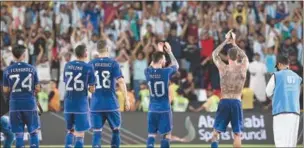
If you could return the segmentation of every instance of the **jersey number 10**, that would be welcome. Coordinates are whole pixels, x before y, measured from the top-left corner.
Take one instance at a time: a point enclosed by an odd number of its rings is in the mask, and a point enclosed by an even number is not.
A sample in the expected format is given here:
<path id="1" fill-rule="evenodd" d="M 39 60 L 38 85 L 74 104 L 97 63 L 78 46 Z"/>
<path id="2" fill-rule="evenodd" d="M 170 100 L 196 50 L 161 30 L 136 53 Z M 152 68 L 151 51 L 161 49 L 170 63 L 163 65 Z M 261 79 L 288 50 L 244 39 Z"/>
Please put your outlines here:
<path id="1" fill-rule="evenodd" d="M 156 97 L 154 96 L 159 97 L 160 97 L 164 96 L 165 92 L 165 88 L 164 87 L 165 85 L 163 81 L 156 81 L 154 84 L 154 93 L 151 86 L 151 82 L 148 82 L 149 87 L 150 91 L 152 97 Z M 158 91 L 157 87 L 161 87 L 161 92 L 158 92 Z"/>

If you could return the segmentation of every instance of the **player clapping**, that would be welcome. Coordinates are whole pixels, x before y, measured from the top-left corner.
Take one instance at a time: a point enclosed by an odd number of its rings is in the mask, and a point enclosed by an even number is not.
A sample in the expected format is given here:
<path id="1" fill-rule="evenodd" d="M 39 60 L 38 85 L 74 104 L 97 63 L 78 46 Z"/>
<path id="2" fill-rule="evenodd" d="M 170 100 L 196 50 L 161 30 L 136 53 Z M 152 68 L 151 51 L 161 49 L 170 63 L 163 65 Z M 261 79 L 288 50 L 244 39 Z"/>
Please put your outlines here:
<path id="1" fill-rule="evenodd" d="M 152 62 L 150 66 L 145 70 L 145 74 L 150 90 L 150 102 L 148 116 L 148 131 L 147 148 L 154 148 L 155 138 L 156 134 L 159 133 L 161 134 L 161 147 L 166 148 L 170 147 L 170 142 L 172 126 L 172 114 L 170 105 L 169 94 L 169 82 L 172 74 L 176 73 L 179 67 L 178 63 L 173 54 L 170 45 L 166 42 L 158 42 L 158 50 L 152 56 Z M 164 68 L 166 61 L 165 55 L 163 51 L 164 50 L 169 54 L 171 61 L 172 65 L 168 67 Z"/>

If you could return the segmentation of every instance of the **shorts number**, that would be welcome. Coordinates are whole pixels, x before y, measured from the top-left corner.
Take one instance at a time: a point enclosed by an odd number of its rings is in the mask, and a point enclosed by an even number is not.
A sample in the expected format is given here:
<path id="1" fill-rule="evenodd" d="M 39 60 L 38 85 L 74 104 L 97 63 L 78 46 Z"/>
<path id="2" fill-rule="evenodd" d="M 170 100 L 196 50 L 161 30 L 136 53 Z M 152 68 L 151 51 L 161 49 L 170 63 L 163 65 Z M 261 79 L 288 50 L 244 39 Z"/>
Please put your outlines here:
<path id="1" fill-rule="evenodd" d="M 78 73 L 74 78 L 74 80 L 73 77 L 73 72 L 65 72 L 65 76 L 68 77 L 68 80 L 66 84 L 66 90 L 69 91 L 75 90 L 78 91 L 83 91 L 84 89 L 84 82 L 81 80 L 78 79 L 83 75 L 80 73 Z M 71 82 L 73 78 L 74 81 L 73 87 L 69 87 L 69 86 Z"/>
<path id="2" fill-rule="evenodd" d="M 151 82 L 148 82 L 149 88 L 150 88 L 151 96 L 154 97 L 154 96 L 158 97 L 162 97 L 165 93 L 165 88 L 164 87 L 165 85 L 163 81 L 156 81 L 154 84 L 154 94 L 151 86 Z M 158 92 L 158 89 L 156 88 L 161 87 L 161 92 Z"/>
<path id="3" fill-rule="evenodd" d="M 290 84 L 295 84 L 296 80 L 296 77 L 294 76 L 287 76 L 287 83 Z"/>
<path id="4" fill-rule="evenodd" d="M 102 80 L 102 85 L 100 84 L 101 82 L 100 83 L 99 71 L 95 71 L 95 75 L 97 82 L 96 89 L 106 88 L 110 88 L 111 86 L 110 76 L 110 72 L 108 71 L 103 71 L 101 72 Z"/>
<path id="5" fill-rule="evenodd" d="M 12 92 L 21 92 L 21 89 L 22 88 L 26 88 L 29 90 L 27 91 L 32 91 L 32 74 L 29 74 L 21 83 L 21 88 L 18 88 L 16 88 L 20 80 L 20 75 L 18 74 L 14 74 L 16 75 L 10 75 L 9 77 L 11 80 L 15 80 L 12 88 Z"/>

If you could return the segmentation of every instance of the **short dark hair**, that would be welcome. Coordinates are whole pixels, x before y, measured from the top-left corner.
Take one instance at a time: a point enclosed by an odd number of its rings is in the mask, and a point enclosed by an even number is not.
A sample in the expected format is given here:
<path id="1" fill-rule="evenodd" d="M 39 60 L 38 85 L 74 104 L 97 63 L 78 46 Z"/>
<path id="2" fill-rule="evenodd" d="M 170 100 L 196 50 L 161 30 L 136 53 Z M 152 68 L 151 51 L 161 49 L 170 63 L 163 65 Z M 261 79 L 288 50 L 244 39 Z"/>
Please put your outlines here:
<path id="1" fill-rule="evenodd" d="M 277 58 L 277 64 L 280 63 L 284 65 L 289 65 L 289 60 L 287 56 L 283 55 L 278 55 Z"/>
<path id="2" fill-rule="evenodd" d="M 107 45 L 106 41 L 104 40 L 99 40 L 97 43 L 97 48 L 99 53 L 102 53 L 107 51 L 106 45 Z"/>
<path id="3" fill-rule="evenodd" d="M 229 58 L 233 61 L 237 60 L 238 53 L 238 49 L 234 47 L 233 47 L 228 50 L 228 54 Z"/>
<path id="4" fill-rule="evenodd" d="M 154 52 L 152 56 L 152 61 L 155 63 L 159 62 L 163 57 L 165 54 L 163 52 L 157 51 L 158 52 Z"/>
<path id="5" fill-rule="evenodd" d="M 84 57 L 84 56 L 86 52 L 86 46 L 82 44 L 80 45 L 78 45 L 75 49 L 75 53 L 78 58 L 80 58 Z"/>
<path id="6" fill-rule="evenodd" d="M 25 46 L 21 45 L 17 45 L 13 47 L 12 52 L 12 53 L 15 58 L 20 59 L 20 58 L 23 54 L 25 51 Z"/>

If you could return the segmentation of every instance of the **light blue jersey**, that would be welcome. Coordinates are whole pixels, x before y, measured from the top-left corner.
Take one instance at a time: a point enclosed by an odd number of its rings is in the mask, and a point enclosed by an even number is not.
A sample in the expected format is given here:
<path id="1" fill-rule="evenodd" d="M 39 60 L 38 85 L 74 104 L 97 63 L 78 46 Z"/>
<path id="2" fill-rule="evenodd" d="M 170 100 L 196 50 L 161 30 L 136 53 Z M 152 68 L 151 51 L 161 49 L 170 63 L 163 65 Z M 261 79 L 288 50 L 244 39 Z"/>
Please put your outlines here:
<path id="1" fill-rule="evenodd" d="M 302 79 L 302 78 L 292 71 L 288 69 L 284 70 L 282 70 L 274 73 L 275 79 L 275 85 L 273 99 L 272 104 L 273 108 L 272 110 L 272 114 L 275 115 L 282 113 L 294 113 L 299 114 L 300 112 L 300 105 L 299 101 L 300 93 L 300 86 Z"/>

